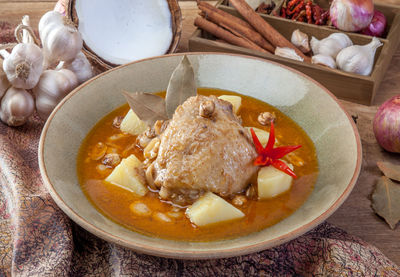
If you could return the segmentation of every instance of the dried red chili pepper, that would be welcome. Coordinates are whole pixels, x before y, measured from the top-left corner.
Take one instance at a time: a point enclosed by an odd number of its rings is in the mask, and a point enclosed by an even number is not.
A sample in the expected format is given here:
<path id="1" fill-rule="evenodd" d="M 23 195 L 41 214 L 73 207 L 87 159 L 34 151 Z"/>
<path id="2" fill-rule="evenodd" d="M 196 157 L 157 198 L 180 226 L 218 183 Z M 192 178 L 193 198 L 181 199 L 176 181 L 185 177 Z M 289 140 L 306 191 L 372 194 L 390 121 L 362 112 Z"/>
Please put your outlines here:
<path id="1" fill-rule="evenodd" d="M 304 6 L 304 0 L 301 0 L 299 4 L 292 10 L 287 11 L 287 15 L 299 14 L 302 9 Z"/>
<path id="2" fill-rule="evenodd" d="M 313 1 L 309 0 L 306 5 L 306 9 L 307 23 L 312 24 L 312 2 Z"/>
<path id="3" fill-rule="evenodd" d="M 281 9 L 281 17 L 286 18 L 286 10 L 283 6 Z"/>
<path id="4" fill-rule="evenodd" d="M 319 23 L 322 21 L 320 21 L 321 17 L 321 10 L 322 10 L 318 5 L 314 5 L 313 10 L 313 18 L 315 22 L 315 24 L 320 25 Z"/>
<path id="5" fill-rule="evenodd" d="M 326 24 L 327 20 L 329 17 L 329 10 L 328 10 L 324 12 L 323 12 L 321 16 L 321 24 L 319 25 L 323 25 Z"/>
<path id="6" fill-rule="evenodd" d="M 296 5 L 297 3 L 301 1 L 302 0 L 291 0 L 287 5 L 287 9 L 290 9 Z"/>
<path id="7" fill-rule="evenodd" d="M 304 22 L 305 20 L 306 12 L 307 11 L 303 10 L 293 19 L 300 22 Z"/>
<path id="8" fill-rule="evenodd" d="M 267 166 L 271 165 L 289 175 L 293 177 L 293 178 L 297 178 L 296 174 L 286 165 L 283 161 L 279 160 L 287 154 L 301 147 L 301 145 L 291 146 L 283 146 L 274 148 L 275 138 L 275 134 L 274 125 L 272 121 L 271 123 L 270 132 L 268 141 L 265 147 L 263 147 L 255 133 L 253 128 L 250 129 L 253 141 L 257 152 L 259 156 L 254 160 L 254 165 L 259 166 Z"/>

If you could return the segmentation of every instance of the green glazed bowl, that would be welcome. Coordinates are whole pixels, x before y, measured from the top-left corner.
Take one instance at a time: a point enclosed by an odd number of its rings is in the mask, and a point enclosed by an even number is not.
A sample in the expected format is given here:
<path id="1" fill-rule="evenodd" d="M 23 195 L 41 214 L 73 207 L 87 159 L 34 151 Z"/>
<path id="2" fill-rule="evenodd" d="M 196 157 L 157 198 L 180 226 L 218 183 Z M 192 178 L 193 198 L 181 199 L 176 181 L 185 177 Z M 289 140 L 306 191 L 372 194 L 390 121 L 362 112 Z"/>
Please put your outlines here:
<path id="1" fill-rule="evenodd" d="M 51 196 L 61 209 L 73 220 L 87 230 L 101 238 L 135 250 L 142 253 L 166 257 L 189 259 L 203 259 L 227 257 L 251 253 L 275 246 L 300 236 L 324 221 L 340 206 L 350 193 L 359 175 L 361 164 L 361 147 L 359 135 L 352 120 L 331 93 L 317 82 L 299 72 L 279 64 L 261 59 L 231 54 L 206 53 L 189 53 L 188 56 L 196 72 L 198 87 L 208 87 L 233 91 L 254 97 L 273 105 L 290 117 L 306 131 L 316 146 L 320 172 L 314 191 L 303 205 L 290 216 L 273 226 L 252 234 L 234 239 L 209 242 L 195 242 L 175 241 L 146 236 L 129 230 L 117 224 L 100 214 L 88 200 L 79 186 L 76 168 L 77 153 L 82 141 L 94 125 L 108 113 L 125 103 L 121 90 L 153 92 L 165 90 L 172 72 L 182 58 L 182 54 L 170 55 L 143 60 L 124 65 L 104 73 L 83 84 L 68 95 L 56 108 L 47 120 L 41 136 L 39 148 L 39 163 L 43 180 Z"/>

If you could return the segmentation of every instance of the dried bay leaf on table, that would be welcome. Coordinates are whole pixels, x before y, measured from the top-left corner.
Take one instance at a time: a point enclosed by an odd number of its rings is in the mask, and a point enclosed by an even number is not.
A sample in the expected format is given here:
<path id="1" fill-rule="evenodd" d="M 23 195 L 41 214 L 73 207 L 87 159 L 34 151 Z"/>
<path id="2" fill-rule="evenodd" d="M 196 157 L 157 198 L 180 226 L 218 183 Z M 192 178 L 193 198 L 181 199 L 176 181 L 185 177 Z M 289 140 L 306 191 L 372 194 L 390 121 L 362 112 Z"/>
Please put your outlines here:
<path id="1" fill-rule="evenodd" d="M 157 120 L 167 120 L 168 118 L 166 113 L 165 104 L 165 99 L 157 95 L 150 93 L 145 93 L 141 92 L 131 93 L 123 91 L 123 95 L 124 95 L 130 107 L 139 118 L 141 120 L 145 122 L 149 126 L 153 126 Z"/>
<path id="2" fill-rule="evenodd" d="M 378 163 L 377 161 L 377 165 L 384 175 L 389 178 L 400 182 L 400 165 L 396 165 L 390 162 L 379 161 Z"/>
<path id="3" fill-rule="evenodd" d="M 177 107 L 183 103 L 187 99 L 192 96 L 196 96 L 197 92 L 194 71 L 187 56 L 185 55 L 180 63 L 176 68 L 172 74 L 167 88 L 166 97 L 166 110 L 168 118 L 172 118 L 173 115 Z"/>
<path id="4" fill-rule="evenodd" d="M 383 217 L 392 229 L 394 229 L 396 225 L 400 220 L 400 185 L 393 182 L 388 178 L 386 176 L 382 176 L 379 180 L 372 195 L 372 206 L 374 210 L 379 216 Z"/>

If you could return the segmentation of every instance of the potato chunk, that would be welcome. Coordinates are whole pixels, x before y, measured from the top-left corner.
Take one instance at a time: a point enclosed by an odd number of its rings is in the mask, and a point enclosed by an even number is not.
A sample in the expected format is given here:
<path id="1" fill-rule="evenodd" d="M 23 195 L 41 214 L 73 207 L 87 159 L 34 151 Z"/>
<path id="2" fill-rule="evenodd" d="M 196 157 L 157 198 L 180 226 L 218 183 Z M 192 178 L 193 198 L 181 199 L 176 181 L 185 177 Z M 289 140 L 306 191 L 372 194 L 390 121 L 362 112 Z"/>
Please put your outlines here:
<path id="1" fill-rule="evenodd" d="M 189 217 L 190 221 L 198 226 L 204 226 L 209 224 L 231 220 L 240 218 L 244 216 L 244 213 L 226 201 L 222 198 L 211 192 L 208 192 L 200 198 L 191 206 L 186 210 L 186 215 Z"/>
<path id="2" fill-rule="evenodd" d="M 226 101 L 231 103 L 233 107 L 233 111 L 236 115 L 237 114 L 241 106 L 241 100 L 242 100 L 240 96 L 228 95 L 222 95 L 218 97 L 218 98 Z"/>
<path id="3" fill-rule="evenodd" d="M 144 196 L 147 191 L 143 177 L 138 173 L 139 167 L 140 169 L 141 164 L 140 160 L 137 159 L 135 155 L 130 155 L 130 156 L 122 160 L 119 165 L 115 167 L 115 168 L 111 173 L 105 180 L 106 181 L 119 186 L 128 190 L 140 196 Z"/>
<path id="4" fill-rule="evenodd" d="M 287 174 L 279 170 L 272 166 L 266 166 L 268 167 L 263 167 L 259 170 L 257 179 L 258 185 L 258 195 L 259 199 L 266 199 L 274 197 L 279 195 L 287 191 L 291 186 L 293 178 Z M 293 166 L 290 164 L 287 165 L 293 170 Z"/>
<path id="5" fill-rule="evenodd" d="M 142 133 L 147 129 L 147 125 L 141 120 L 139 118 L 134 112 L 130 109 L 122 121 L 120 125 L 120 130 L 126 133 L 128 133 L 132 135 L 138 135 Z"/>
<path id="6" fill-rule="evenodd" d="M 269 137 L 269 132 L 266 131 L 255 127 L 244 127 L 249 131 L 250 134 L 250 129 L 253 128 L 253 129 L 261 144 L 265 147 L 268 141 Z"/>

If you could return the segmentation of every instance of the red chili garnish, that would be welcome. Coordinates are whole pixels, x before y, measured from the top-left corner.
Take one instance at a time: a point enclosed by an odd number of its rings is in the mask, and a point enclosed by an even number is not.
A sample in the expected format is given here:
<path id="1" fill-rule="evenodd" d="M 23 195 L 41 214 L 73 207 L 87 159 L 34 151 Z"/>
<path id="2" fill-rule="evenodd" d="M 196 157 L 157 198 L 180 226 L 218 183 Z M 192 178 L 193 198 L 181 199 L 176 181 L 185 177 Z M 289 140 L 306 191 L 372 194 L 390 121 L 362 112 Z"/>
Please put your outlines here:
<path id="1" fill-rule="evenodd" d="M 254 160 L 254 165 L 259 166 L 267 166 L 271 165 L 289 175 L 296 179 L 297 177 L 295 174 L 284 162 L 278 159 L 283 157 L 287 154 L 301 147 L 301 145 L 293 146 L 283 146 L 274 148 L 275 138 L 274 124 L 271 121 L 271 125 L 269 137 L 267 144 L 264 148 L 252 128 L 250 129 L 254 144 L 257 152 L 259 156 Z"/>

